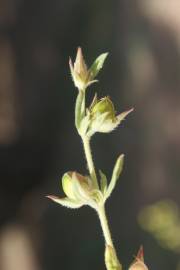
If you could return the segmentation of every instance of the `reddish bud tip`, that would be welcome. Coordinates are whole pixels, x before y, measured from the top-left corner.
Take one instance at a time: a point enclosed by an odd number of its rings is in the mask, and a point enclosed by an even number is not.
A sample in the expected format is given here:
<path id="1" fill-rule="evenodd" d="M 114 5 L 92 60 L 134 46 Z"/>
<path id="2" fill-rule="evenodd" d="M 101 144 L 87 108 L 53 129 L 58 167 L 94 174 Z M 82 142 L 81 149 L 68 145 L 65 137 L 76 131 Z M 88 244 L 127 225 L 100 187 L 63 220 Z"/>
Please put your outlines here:
<path id="1" fill-rule="evenodd" d="M 144 263 L 144 253 L 143 246 L 141 245 L 137 254 L 136 259 L 139 260 L 143 261 Z"/>

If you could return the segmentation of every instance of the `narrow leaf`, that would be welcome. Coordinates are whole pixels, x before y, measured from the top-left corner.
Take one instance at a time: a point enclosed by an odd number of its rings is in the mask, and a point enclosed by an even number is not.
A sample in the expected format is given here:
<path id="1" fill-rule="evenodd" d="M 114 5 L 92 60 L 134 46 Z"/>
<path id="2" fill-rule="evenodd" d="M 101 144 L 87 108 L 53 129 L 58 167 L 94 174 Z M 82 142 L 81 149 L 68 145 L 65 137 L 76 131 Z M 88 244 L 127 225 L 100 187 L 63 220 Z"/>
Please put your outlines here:
<path id="1" fill-rule="evenodd" d="M 102 68 L 104 64 L 104 62 L 108 54 L 109 53 L 104 53 L 102 54 L 96 59 L 92 65 L 89 70 L 91 78 L 92 79 L 94 79 Z"/>
<path id="2" fill-rule="evenodd" d="M 107 188 L 107 178 L 105 174 L 100 170 L 99 169 L 100 179 L 100 185 L 102 194 L 105 195 Z"/>
<path id="3" fill-rule="evenodd" d="M 116 162 L 115 166 L 114 167 L 112 176 L 109 186 L 108 186 L 105 198 L 107 199 L 111 194 L 113 190 L 120 175 L 122 171 L 124 159 L 124 155 L 122 155 L 124 154 L 120 155 Z"/>
<path id="4" fill-rule="evenodd" d="M 82 120 L 85 115 L 85 95 L 84 91 L 80 90 L 79 91 L 76 101 L 75 110 L 75 125 L 77 129 L 78 130 L 80 126 L 80 124 Z"/>
<path id="5" fill-rule="evenodd" d="M 72 208 L 74 209 L 79 208 L 84 204 L 74 201 L 76 200 L 72 200 L 66 197 L 64 198 L 60 198 L 56 196 L 52 195 L 47 195 L 49 196 L 45 196 L 48 198 L 59 204 L 68 208 Z"/>

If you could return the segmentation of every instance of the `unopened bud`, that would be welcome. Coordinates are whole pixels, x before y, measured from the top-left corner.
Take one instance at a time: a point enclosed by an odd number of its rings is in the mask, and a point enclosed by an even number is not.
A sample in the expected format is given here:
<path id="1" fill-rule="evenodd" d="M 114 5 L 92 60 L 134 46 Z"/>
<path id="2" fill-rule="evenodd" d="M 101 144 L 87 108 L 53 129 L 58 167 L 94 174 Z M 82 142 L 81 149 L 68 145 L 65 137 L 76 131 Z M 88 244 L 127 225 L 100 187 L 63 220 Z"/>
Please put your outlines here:
<path id="1" fill-rule="evenodd" d="M 130 267 L 129 270 L 148 270 L 148 269 L 144 262 L 144 256 L 143 247 L 141 246 L 135 259 L 135 260 Z"/>
<path id="2" fill-rule="evenodd" d="M 74 63 L 74 67 L 71 58 L 70 58 L 69 62 L 71 73 L 75 86 L 79 89 L 84 89 L 86 86 L 88 82 L 89 72 L 88 72 L 86 64 L 83 57 L 82 51 L 83 50 L 79 47 L 77 51 L 76 59 Z"/>
<path id="3" fill-rule="evenodd" d="M 62 180 L 62 184 L 63 190 L 67 197 L 74 200 L 79 200 L 80 195 L 77 191 L 76 186 L 78 185 L 82 187 L 83 188 L 88 189 L 88 183 L 86 177 L 85 177 L 80 174 L 76 172 L 69 172 L 64 174 Z"/>
<path id="4" fill-rule="evenodd" d="M 94 106 L 93 106 L 91 111 L 92 115 L 100 114 L 107 113 L 107 118 L 105 119 L 111 119 L 109 120 L 113 121 L 117 120 L 115 118 L 115 111 L 114 106 L 112 102 L 109 97 L 105 97 L 103 98 L 99 101 L 96 102 Z"/>
<path id="5" fill-rule="evenodd" d="M 126 112 L 124 112 L 116 116 L 116 114 L 113 103 L 112 102 L 109 97 L 105 97 L 101 99 L 98 101 L 96 97 L 95 98 L 90 107 L 90 115 L 91 119 L 89 131 L 89 135 L 91 136 L 95 133 L 97 132 L 108 133 L 115 129 L 120 123 L 132 110 L 132 109 Z"/>
<path id="6" fill-rule="evenodd" d="M 74 63 L 74 67 L 71 59 L 70 57 L 69 64 L 71 73 L 75 86 L 80 90 L 84 90 L 90 85 L 95 82 L 97 82 L 97 80 L 94 80 L 97 75 L 102 68 L 105 60 L 108 54 L 106 53 L 102 54 L 97 58 L 89 69 L 87 67 L 82 53 L 82 49 L 79 47 L 77 51 L 76 59 Z"/>
<path id="7" fill-rule="evenodd" d="M 115 251 L 113 247 L 109 245 L 106 245 L 105 252 L 105 262 L 107 270 L 122 270 L 122 267 L 118 259 Z"/>

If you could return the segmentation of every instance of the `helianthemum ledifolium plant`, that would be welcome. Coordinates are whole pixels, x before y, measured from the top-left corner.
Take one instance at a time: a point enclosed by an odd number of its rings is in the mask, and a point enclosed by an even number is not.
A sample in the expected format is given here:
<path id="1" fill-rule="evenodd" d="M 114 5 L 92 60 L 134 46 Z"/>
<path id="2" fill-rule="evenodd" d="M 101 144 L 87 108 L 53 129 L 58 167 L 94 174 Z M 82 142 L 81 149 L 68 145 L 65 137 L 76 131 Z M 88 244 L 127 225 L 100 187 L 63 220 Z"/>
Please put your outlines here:
<path id="1" fill-rule="evenodd" d="M 92 102 L 89 107 L 86 107 L 86 94 L 88 86 L 97 81 L 96 78 L 99 72 L 102 68 L 105 60 L 108 54 L 106 53 L 102 54 L 97 58 L 89 69 L 88 69 L 84 60 L 81 48 L 78 48 L 76 58 L 73 65 L 71 58 L 69 62 L 71 74 L 74 84 L 78 89 L 78 93 L 75 106 L 75 126 L 82 140 L 88 168 L 88 175 L 84 176 L 75 171 L 70 171 L 64 174 L 62 178 L 62 187 L 66 197 L 62 198 L 54 196 L 48 196 L 49 198 L 63 206 L 75 209 L 87 205 L 93 208 L 98 214 L 105 241 L 105 262 L 107 270 L 122 270 L 122 266 L 117 257 L 115 248 L 112 239 L 105 211 L 105 203 L 111 194 L 122 171 L 124 159 L 124 155 L 122 154 L 118 157 L 113 170 L 111 180 L 108 182 L 105 174 L 101 170 L 97 175 L 93 160 L 90 145 L 90 141 L 93 135 L 97 132 L 104 133 L 108 133 L 114 130 L 125 118 L 133 109 L 121 113 L 116 115 L 113 103 L 109 97 L 104 97 L 100 99 L 95 95 Z M 138 254 L 139 254 L 128 270 L 148 270 L 143 261 L 142 248 Z"/>

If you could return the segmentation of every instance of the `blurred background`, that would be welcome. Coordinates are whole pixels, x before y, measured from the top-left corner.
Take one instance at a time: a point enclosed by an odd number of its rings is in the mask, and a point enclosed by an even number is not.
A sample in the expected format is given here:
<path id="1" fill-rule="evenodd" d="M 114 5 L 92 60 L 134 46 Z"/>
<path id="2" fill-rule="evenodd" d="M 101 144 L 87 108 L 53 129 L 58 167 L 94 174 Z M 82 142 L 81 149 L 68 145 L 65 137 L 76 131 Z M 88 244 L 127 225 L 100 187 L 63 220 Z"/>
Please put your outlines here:
<path id="1" fill-rule="evenodd" d="M 146 262 L 150 269 L 180 270 L 180 181 L 180 15 L 180 0 L 137 0 L 133 1 L 127 0 L 112 1 L 80 0 L 0 0 L 0 270 L 10 270 L 105 269 L 103 260 L 104 244 L 99 222 L 95 213 L 88 206 L 75 211 L 65 209 L 45 198 L 46 194 L 63 195 L 60 183 L 63 173 L 70 170 L 76 170 L 86 174 L 86 165 L 81 143 L 74 126 L 74 104 L 77 93 L 71 80 L 68 64 L 69 56 L 75 57 L 77 47 L 81 46 L 89 66 L 96 57 L 107 50 L 110 54 L 99 76 L 100 82 L 89 89 L 88 103 L 97 90 L 100 96 L 110 95 L 118 112 L 134 107 L 134 111 L 115 132 L 107 135 L 98 134 L 93 138 L 92 147 L 96 164 L 110 177 L 115 160 L 120 153 L 125 153 L 126 158 L 123 174 L 112 196 L 107 203 L 107 211 L 116 248 L 125 270 L 132 261 L 140 245 L 144 245 Z"/>

